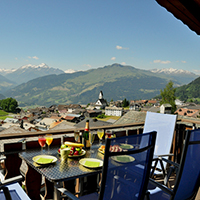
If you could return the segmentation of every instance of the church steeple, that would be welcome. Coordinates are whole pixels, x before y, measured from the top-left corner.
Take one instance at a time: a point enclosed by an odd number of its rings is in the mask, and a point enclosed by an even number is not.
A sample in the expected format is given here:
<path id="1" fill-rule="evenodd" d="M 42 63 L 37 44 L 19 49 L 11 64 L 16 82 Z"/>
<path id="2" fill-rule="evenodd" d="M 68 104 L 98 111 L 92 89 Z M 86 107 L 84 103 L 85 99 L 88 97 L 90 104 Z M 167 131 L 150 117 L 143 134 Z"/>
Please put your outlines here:
<path id="1" fill-rule="evenodd" d="M 103 99 L 103 92 L 101 90 L 99 94 L 99 99 Z"/>

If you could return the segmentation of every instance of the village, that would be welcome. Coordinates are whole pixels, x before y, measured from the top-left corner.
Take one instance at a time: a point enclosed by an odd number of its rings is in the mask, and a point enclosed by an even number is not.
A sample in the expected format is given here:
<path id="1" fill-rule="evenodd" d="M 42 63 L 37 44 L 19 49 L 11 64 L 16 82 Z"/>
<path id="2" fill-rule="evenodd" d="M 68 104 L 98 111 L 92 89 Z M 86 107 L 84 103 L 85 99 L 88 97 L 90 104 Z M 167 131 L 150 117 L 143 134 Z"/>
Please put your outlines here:
<path id="1" fill-rule="evenodd" d="M 38 107 L 34 109 L 28 109 L 27 111 L 21 110 L 20 113 L 7 118 L 1 122 L 0 130 L 0 134 L 15 133 L 23 131 L 25 132 L 44 131 L 53 130 L 53 131 L 66 129 L 80 128 L 84 128 L 86 119 L 90 119 L 90 127 L 105 126 L 107 125 L 144 122 L 145 120 L 146 112 L 166 113 L 171 114 L 171 104 L 162 104 L 161 106 L 159 100 L 144 100 L 130 101 L 129 108 L 122 108 L 122 100 L 116 101 L 112 101 L 108 104 L 103 95 L 101 90 L 96 102 L 85 105 L 74 104 L 66 105 L 53 105 L 48 108 L 46 107 Z M 200 105 L 196 105 L 195 103 L 184 103 L 178 100 L 176 100 L 177 109 L 174 114 L 178 114 L 178 118 L 186 119 L 186 121 L 191 119 L 196 122 L 196 127 L 200 122 L 199 114 L 200 110 Z M 194 123 L 189 123 L 189 125 L 194 126 Z"/>

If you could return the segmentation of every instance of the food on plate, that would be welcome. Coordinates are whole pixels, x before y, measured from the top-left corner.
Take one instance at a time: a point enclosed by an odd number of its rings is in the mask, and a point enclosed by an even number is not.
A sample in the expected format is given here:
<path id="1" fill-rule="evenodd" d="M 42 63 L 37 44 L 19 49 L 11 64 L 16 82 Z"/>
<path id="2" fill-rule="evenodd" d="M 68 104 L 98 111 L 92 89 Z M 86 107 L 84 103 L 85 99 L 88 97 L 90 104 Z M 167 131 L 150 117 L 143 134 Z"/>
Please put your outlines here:
<path id="1" fill-rule="evenodd" d="M 114 146 L 110 146 L 110 152 L 119 152 L 123 151 L 121 147 L 118 145 L 112 145 Z"/>
<path id="2" fill-rule="evenodd" d="M 67 142 L 65 142 L 65 143 L 61 145 L 62 146 L 58 149 L 58 153 L 60 153 L 60 149 L 66 148 L 70 148 L 70 151 L 69 156 L 78 156 L 82 154 L 82 148 L 84 145 L 79 143 Z"/>
<path id="3" fill-rule="evenodd" d="M 63 143 L 65 144 L 65 145 L 69 147 L 71 146 L 76 147 L 83 147 L 84 145 L 80 143 L 69 142 L 67 141 Z"/>
<path id="4" fill-rule="evenodd" d="M 110 152 L 120 152 L 124 150 L 118 145 L 112 145 L 114 146 L 110 146 Z M 105 153 L 105 145 L 101 145 L 101 146 L 98 150 L 103 153 Z"/>
<path id="5" fill-rule="evenodd" d="M 101 145 L 99 149 L 98 150 L 103 153 L 105 153 L 105 145 Z"/>

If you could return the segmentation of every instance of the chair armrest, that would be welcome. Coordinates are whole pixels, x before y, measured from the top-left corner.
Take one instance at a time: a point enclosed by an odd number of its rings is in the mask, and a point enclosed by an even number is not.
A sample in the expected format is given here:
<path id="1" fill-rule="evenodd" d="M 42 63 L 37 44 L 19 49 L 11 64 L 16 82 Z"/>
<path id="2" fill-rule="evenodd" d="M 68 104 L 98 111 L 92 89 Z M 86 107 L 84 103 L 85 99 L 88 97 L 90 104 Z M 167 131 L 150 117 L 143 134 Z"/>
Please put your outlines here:
<path id="1" fill-rule="evenodd" d="M 165 158 L 162 158 L 162 160 L 178 168 L 179 168 L 179 164 L 169 160 Z"/>
<path id="2" fill-rule="evenodd" d="M 75 200 L 79 200 L 79 199 L 66 189 L 61 187 L 62 186 L 55 185 L 57 186 L 54 186 L 57 190 L 65 195 L 70 199 Z"/>
<path id="3" fill-rule="evenodd" d="M 163 157 L 170 156 L 174 156 L 174 154 L 168 153 L 170 154 L 157 155 L 157 157 Z"/>
<path id="4" fill-rule="evenodd" d="M 17 176 L 4 180 L 1 182 L 0 181 L 0 186 L 6 185 L 14 182 L 18 182 L 22 180 L 23 180 L 23 176 L 22 175 L 18 175 L 20 176 Z"/>
<path id="5" fill-rule="evenodd" d="M 149 183 L 154 185 L 155 186 L 159 188 L 163 191 L 171 195 L 174 193 L 173 190 L 170 189 L 164 185 L 161 184 L 150 178 L 149 179 Z"/>

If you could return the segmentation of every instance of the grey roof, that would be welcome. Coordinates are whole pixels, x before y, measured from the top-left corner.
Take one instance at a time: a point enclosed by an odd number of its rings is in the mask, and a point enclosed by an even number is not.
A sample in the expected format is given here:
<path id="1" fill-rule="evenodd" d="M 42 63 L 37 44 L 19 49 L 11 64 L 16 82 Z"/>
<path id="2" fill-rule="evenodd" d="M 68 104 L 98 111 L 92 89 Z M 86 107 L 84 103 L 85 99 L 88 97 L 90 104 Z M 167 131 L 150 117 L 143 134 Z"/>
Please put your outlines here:
<path id="1" fill-rule="evenodd" d="M 128 111 L 127 113 L 114 123 L 115 124 L 122 124 L 137 123 L 144 122 L 146 117 L 146 112 L 134 111 Z"/>
<path id="2" fill-rule="evenodd" d="M 7 134 L 14 133 L 12 134 L 17 133 L 28 132 L 30 132 L 26 130 L 21 128 L 18 126 L 12 125 L 14 126 L 8 127 L 10 128 L 4 129 L 4 130 L 0 132 L 0 134 Z"/>
<path id="3" fill-rule="evenodd" d="M 70 129 L 74 128 L 74 123 L 69 122 L 65 121 L 64 121 L 60 123 L 54 127 L 49 130 L 57 130 Z"/>
<path id="4" fill-rule="evenodd" d="M 90 127 L 94 127 L 103 126 L 109 125 L 113 124 L 105 121 L 97 120 L 93 120 L 93 118 L 87 118 L 82 121 L 76 124 L 75 127 L 80 128 L 84 128 L 86 123 L 86 120 L 89 120 L 89 125 Z"/>

